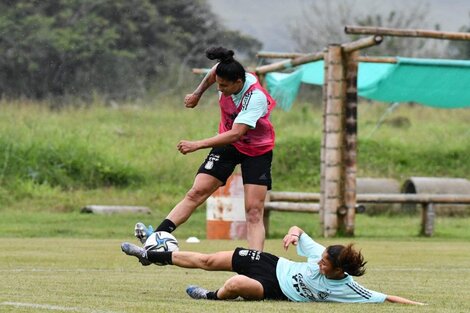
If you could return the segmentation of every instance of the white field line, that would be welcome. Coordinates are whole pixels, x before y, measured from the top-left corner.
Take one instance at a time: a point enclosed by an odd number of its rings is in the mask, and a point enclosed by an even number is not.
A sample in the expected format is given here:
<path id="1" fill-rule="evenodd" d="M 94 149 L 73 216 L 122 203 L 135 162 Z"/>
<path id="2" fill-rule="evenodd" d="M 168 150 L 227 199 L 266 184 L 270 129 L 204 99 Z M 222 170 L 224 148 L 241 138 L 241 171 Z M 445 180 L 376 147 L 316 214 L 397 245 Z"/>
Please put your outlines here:
<path id="1" fill-rule="evenodd" d="M 12 306 L 18 308 L 23 308 L 40 309 L 52 311 L 70 311 L 75 312 L 98 313 L 116 313 L 118 312 L 99 310 L 90 309 L 75 307 L 69 307 L 53 305 L 43 304 L 32 303 L 12 302 L 2 302 L 1 301 L 0 306 Z"/>
<path id="2" fill-rule="evenodd" d="M 12 268 L 10 269 L 0 269 L 0 272 L 78 272 L 76 273 L 85 272 L 124 272 L 124 269 L 83 269 L 77 268 L 78 269 L 73 269 L 41 268 Z"/>

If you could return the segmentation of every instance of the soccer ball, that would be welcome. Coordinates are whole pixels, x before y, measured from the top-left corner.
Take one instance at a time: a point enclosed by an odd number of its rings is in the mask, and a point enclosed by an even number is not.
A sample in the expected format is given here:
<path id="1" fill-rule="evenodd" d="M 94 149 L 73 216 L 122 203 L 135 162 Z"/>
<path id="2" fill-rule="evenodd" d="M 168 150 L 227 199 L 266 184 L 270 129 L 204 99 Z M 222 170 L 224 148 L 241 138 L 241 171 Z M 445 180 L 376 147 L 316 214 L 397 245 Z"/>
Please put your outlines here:
<path id="1" fill-rule="evenodd" d="M 147 251 L 155 251 L 160 252 L 171 251 L 175 251 L 179 250 L 178 242 L 175 237 L 171 234 L 163 231 L 158 231 L 160 232 L 155 232 L 150 235 L 146 241 L 143 248 Z"/>

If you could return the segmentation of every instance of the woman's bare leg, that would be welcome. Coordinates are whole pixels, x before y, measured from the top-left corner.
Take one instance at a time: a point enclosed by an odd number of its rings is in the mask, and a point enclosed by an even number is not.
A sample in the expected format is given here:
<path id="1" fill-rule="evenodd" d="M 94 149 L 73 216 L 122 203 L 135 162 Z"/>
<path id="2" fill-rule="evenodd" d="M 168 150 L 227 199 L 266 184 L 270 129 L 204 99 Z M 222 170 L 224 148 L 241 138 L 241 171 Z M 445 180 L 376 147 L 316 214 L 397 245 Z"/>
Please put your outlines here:
<path id="1" fill-rule="evenodd" d="M 264 299 L 264 289 L 261 283 L 253 279 L 243 275 L 236 275 L 227 280 L 221 288 L 217 292 L 217 297 L 222 300 L 225 299 L 234 299 L 238 297 L 241 297 L 248 300 L 260 300 Z"/>
<path id="2" fill-rule="evenodd" d="M 226 251 L 218 252 L 211 254 L 206 254 L 194 252 L 180 251 L 173 251 L 172 254 L 172 261 L 173 265 L 185 268 L 196 268 L 203 269 L 209 271 L 232 271 L 232 261 L 233 251 Z"/>
<path id="3" fill-rule="evenodd" d="M 196 177 L 193 184 L 192 188 L 187 192 L 185 196 L 171 211 L 166 218 L 170 220 L 177 226 L 183 224 L 191 216 L 195 209 L 203 203 L 218 188 L 222 185 L 222 182 L 216 178 L 210 175 L 202 173 L 199 173 Z"/>
<path id="4" fill-rule="evenodd" d="M 267 192 L 267 187 L 261 185 L 245 184 L 244 187 L 245 205 L 247 228 L 247 232 L 248 248 L 262 251 L 264 247 L 265 235 L 265 230 L 263 218 L 264 212 L 264 203 Z"/>

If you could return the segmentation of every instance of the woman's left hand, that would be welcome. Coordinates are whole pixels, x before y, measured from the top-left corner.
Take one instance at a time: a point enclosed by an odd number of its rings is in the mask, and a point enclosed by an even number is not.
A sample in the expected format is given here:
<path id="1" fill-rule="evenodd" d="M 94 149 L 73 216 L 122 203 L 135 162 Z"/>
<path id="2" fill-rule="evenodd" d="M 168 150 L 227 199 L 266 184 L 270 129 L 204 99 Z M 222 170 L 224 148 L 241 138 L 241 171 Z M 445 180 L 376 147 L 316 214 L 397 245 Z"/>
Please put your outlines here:
<path id="1" fill-rule="evenodd" d="M 181 140 L 178 144 L 177 147 L 178 151 L 183 154 L 185 155 L 185 154 L 193 152 L 199 149 L 199 145 L 194 141 Z"/>

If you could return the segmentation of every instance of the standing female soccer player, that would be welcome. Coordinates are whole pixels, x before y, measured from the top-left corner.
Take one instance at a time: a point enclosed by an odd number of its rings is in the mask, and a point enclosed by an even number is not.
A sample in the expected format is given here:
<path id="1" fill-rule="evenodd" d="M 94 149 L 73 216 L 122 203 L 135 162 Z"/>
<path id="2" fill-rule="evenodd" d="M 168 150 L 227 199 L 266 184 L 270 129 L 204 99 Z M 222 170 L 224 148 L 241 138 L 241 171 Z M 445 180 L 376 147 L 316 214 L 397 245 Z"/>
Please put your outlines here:
<path id="1" fill-rule="evenodd" d="M 198 299 L 221 300 L 233 299 L 240 297 L 249 300 L 260 300 L 264 299 L 279 300 L 287 300 L 299 302 L 351 302 L 374 303 L 387 301 L 397 303 L 422 305 L 424 303 L 417 302 L 397 296 L 388 295 L 368 289 L 355 282 L 352 276 L 362 276 L 365 272 L 365 263 L 362 254 L 354 249 L 352 245 L 333 245 L 326 248 L 316 242 L 301 229 L 296 226 L 292 226 L 283 239 L 283 245 L 286 250 L 291 244 L 296 245 L 298 255 L 308 257 L 307 262 L 294 262 L 268 253 L 250 249 L 237 248 L 233 251 L 218 252 L 213 254 L 205 254 L 194 252 L 185 252 L 181 251 L 165 252 L 148 251 L 130 243 L 123 243 L 120 248 L 128 255 L 136 256 L 143 265 L 149 265 L 153 263 L 160 265 L 172 264 L 184 268 L 196 268 L 211 271 L 232 271 L 238 274 L 228 279 L 219 290 L 209 291 L 197 286 L 189 286 L 186 291 L 191 298 Z"/>
<path id="2" fill-rule="evenodd" d="M 242 65 L 233 58 L 234 52 L 221 47 L 207 49 L 206 56 L 210 59 L 219 61 L 205 77 L 194 92 L 185 97 L 185 105 L 189 108 L 196 107 L 203 93 L 216 82 L 219 93 L 219 102 L 221 113 L 221 119 L 219 125 L 219 134 L 213 137 L 194 141 L 182 140 L 178 143 L 177 148 L 183 155 L 201 149 L 212 148 L 207 157 L 198 170 L 192 187 L 185 196 L 172 210 L 155 231 L 162 231 L 171 232 L 189 218 L 196 208 L 200 205 L 218 188 L 225 184 L 237 164 L 241 164 L 241 168 L 244 187 L 245 207 L 246 215 L 248 247 L 261 251 L 264 245 L 265 231 L 263 221 L 264 203 L 267 190 L 271 189 L 271 167 L 275 136 L 273 127 L 269 119 L 270 114 L 275 105 L 275 101 L 260 84 L 254 75 L 246 72 Z M 153 230 L 142 223 L 137 223 L 135 229 L 135 235 L 143 243 Z"/>

